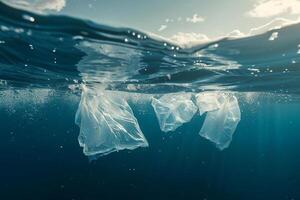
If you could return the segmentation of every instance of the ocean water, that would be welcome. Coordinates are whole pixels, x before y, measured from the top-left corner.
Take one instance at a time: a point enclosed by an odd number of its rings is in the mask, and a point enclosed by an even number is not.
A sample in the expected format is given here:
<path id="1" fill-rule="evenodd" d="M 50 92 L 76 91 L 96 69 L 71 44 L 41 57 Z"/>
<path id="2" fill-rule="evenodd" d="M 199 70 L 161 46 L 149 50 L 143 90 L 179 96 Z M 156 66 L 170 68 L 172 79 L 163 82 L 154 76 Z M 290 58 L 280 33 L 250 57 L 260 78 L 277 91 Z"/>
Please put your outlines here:
<path id="1" fill-rule="evenodd" d="M 225 38 L 206 44 L 185 48 L 133 29 L 104 26 L 88 21 L 60 16 L 44 16 L 14 9 L 0 3 L 0 149 L 1 153 L 0 178 L 0 199 L 72 199 L 76 200 L 117 199 L 240 199 L 250 200 L 271 199 L 295 200 L 300 198 L 300 163 L 299 159 L 300 127 L 299 119 L 300 107 L 299 95 L 300 77 L 300 24 L 295 24 L 254 36 L 242 38 Z M 125 149 L 99 156 L 99 152 L 91 159 L 79 145 L 78 136 L 82 128 L 75 124 L 75 116 L 86 87 L 97 93 L 105 91 L 105 95 L 95 99 L 110 100 L 114 103 L 111 93 L 127 102 L 149 146 L 145 148 Z M 151 102 L 155 98 L 170 94 L 177 96 L 186 93 L 195 95 L 207 92 L 229 94 L 237 98 L 241 116 L 228 147 L 220 151 L 212 141 L 200 136 L 199 132 L 209 113 L 202 115 L 197 113 L 189 120 L 175 130 L 167 133 L 162 131 Z M 117 118 L 120 114 L 110 107 L 103 107 L 108 113 Z M 164 105 L 173 105 L 170 101 Z"/>

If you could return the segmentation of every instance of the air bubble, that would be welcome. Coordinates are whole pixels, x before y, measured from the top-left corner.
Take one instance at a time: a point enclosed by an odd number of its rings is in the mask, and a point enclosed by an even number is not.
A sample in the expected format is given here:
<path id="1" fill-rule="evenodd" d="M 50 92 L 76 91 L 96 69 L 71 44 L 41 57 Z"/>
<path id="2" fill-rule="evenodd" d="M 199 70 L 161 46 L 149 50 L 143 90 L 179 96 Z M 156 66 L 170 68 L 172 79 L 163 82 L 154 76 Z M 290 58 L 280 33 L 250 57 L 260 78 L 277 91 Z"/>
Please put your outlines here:
<path id="1" fill-rule="evenodd" d="M 269 40 L 269 41 L 273 41 L 278 38 L 278 32 L 273 32 L 270 37 Z"/>
<path id="2" fill-rule="evenodd" d="M 31 22 L 35 22 L 35 18 L 31 16 L 27 15 L 23 15 L 23 19 L 24 19 Z"/>

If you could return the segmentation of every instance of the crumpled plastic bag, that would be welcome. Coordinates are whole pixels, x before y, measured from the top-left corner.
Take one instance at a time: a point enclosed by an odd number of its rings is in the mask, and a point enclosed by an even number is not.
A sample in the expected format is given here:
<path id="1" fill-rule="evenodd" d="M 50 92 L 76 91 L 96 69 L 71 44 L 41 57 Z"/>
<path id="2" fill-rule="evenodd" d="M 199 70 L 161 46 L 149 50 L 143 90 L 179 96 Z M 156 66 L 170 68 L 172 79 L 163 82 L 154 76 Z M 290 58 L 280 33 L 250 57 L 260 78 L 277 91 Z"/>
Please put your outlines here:
<path id="1" fill-rule="evenodd" d="M 192 98 L 191 100 L 192 96 L 190 93 L 173 93 L 169 94 L 166 94 L 159 98 L 153 98 L 151 103 L 153 107 L 157 117 L 161 130 L 165 132 L 175 131 L 176 129 L 185 123 L 189 122 L 193 117 L 197 111 L 198 110 L 197 106 L 193 103 Z"/>
<path id="2" fill-rule="evenodd" d="M 78 138 L 80 146 L 83 147 L 83 151 L 86 156 L 99 156 L 106 155 L 112 152 L 127 149 L 132 150 L 139 147 L 147 147 L 148 143 L 142 132 L 132 111 L 126 100 L 125 101 L 121 94 L 100 90 L 84 88 L 82 92 L 81 99 L 75 118 L 75 122 L 80 128 L 80 134 Z"/>
<path id="3" fill-rule="evenodd" d="M 205 120 L 199 134 L 203 137 L 215 143 L 218 148 L 222 150 L 228 147 L 232 141 L 232 137 L 241 118 L 241 114 L 237 99 L 234 95 L 228 94 L 217 93 L 213 93 L 207 92 L 209 93 L 202 93 L 196 96 L 197 105 L 199 106 L 200 114 L 207 112 Z"/>

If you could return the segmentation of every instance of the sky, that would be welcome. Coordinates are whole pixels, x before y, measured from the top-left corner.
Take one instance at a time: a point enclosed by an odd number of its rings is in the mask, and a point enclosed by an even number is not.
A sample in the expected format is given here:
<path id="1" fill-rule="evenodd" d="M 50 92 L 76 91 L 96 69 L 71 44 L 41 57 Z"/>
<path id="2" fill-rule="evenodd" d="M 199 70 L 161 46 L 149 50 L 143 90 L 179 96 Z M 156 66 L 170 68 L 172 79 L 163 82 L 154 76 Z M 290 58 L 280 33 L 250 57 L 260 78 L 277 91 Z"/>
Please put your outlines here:
<path id="1" fill-rule="evenodd" d="M 37 11 L 54 14 L 62 14 L 91 20 L 97 23 L 120 27 L 128 27 L 155 34 L 181 42 L 190 41 L 197 41 L 215 39 L 224 36 L 230 35 L 235 36 L 246 35 L 252 32 L 259 33 L 261 28 L 267 29 L 271 26 L 277 26 L 295 21 L 300 18 L 300 0 L 4 0 L 12 5 L 31 9 Z"/>

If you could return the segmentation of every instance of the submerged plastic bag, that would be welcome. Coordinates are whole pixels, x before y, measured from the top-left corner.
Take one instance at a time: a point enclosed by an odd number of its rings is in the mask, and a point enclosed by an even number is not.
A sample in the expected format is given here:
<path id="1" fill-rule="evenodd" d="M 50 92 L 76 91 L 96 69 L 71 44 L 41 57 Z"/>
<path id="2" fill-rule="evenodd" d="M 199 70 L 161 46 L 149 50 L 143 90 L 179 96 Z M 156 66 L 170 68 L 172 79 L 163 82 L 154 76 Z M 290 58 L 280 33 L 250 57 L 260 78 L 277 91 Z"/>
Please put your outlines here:
<path id="1" fill-rule="evenodd" d="M 189 93 L 173 93 L 171 94 L 167 94 L 157 99 L 158 98 L 153 98 L 151 103 L 153 107 L 160 125 L 161 130 L 165 132 L 174 131 L 183 124 L 190 121 L 198 109 L 191 99 L 192 95 Z"/>
<path id="2" fill-rule="evenodd" d="M 204 122 L 199 134 L 205 138 L 215 143 L 218 148 L 222 150 L 228 147 L 232 139 L 232 136 L 241 118 L 240 110 L 237 99 L 235 96 L 227 94 L 213 93 L 202 93 L 196 96 L 197 102 L 198 107 L 199 105 L 200 114 L 207 112 L 207 115 Z"/>
<path id="3" fill-rule="evenodd" d="M 115 94 L 111 92 L 107 92 L 102 90 L 98 91 L 95 89 L 89 89 L 85 88 L 82 93 L 81 100 L 76 114 L 75 121 L 80 128 L 80 134 L 78 139 L 81 147 L 83 147 L 84 154 L 88 156 L 105 155 L 115 151 L 126 149 L 132 150 L 139 147 L 147 147 L 148 143 L 144 136 L 132 111 L 126 100 L 123 99 L 121 94 Z"/>
<path id="4" fill-rule="evenodd" d="M 214 92 L 204 92 L 196 95 L 196 103 L 199 109 L 199 112 L 201 116 L 205 113 L 211 111 L 216 110 L 220 108 L 221 108 L 222 101 L 221 103 L 219 98 L 222 96 L 218 93 Z"/>

